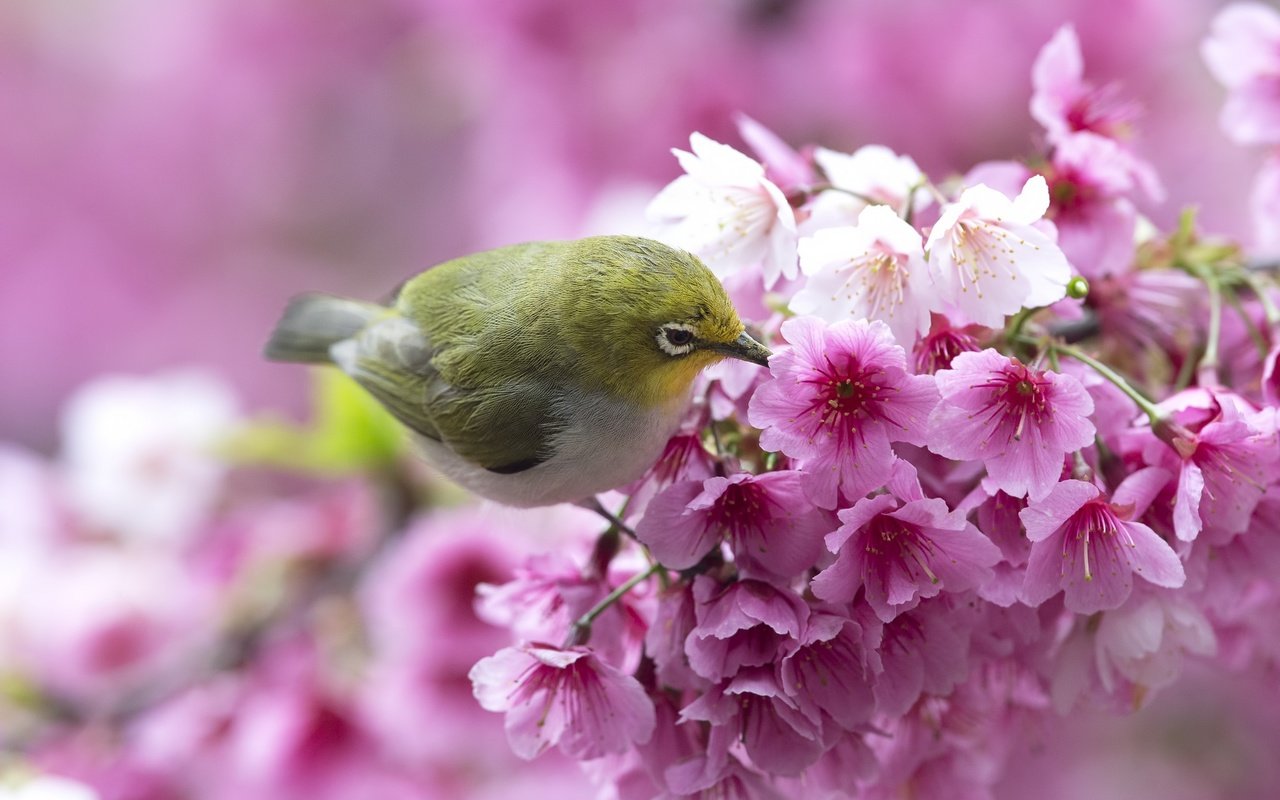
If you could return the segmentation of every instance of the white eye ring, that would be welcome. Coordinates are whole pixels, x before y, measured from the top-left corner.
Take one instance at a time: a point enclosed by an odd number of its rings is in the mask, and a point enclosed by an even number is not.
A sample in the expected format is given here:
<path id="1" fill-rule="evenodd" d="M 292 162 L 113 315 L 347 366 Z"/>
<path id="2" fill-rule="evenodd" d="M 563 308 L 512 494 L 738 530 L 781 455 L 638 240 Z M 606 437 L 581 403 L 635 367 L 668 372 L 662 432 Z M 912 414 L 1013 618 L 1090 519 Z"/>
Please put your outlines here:
<path id="1" fill-rule="evenodd" d="M 693 326 L 685 323 L 669 323 L 660 327 L 656 337 L 656 341 L 660 349 L 669 356 L 678 356 L 686 354 L 694 348 L 693 335 L 697 332 Z M 691 335 L 689 341 L 681 344 L 672 343 L 667 336 L 670 331 L 685 331 Z"/>

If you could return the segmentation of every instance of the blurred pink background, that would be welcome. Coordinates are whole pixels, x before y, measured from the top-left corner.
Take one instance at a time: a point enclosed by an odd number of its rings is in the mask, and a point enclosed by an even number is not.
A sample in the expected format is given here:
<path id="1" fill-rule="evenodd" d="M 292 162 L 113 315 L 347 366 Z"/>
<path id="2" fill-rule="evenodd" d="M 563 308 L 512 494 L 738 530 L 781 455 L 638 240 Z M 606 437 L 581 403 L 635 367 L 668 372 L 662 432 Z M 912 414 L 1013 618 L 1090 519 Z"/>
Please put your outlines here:
<path id="1" fill-rule="evenodd" d="M 813 142 L 844 150 L 875 141 L 911 155 L 929 172 L 961 171 L 979 160 L 1032 152 L 1036 128 L 1027 111 L 1030 65 L 1037 50 L 1064 21 L 1076 23 L 1092 82 L 1118 81 L 1146 106 L 1138 147 L 1158 166 L 1170 199 L 1148 213 L 1168 222 L 1185 203 L 1199 204 L 1208 229 L 1244 236 L 1249 179 L 1261 156 L 1229 144 L 1215 124 L 1222 93 L 1201 63 L 1197 48 L 1219 3 L 1200 0 L 1058 0 L 1051 2 L 900 0 L 896 2 L 623 0 L 606 3 L 534 0 L 121 0 L 8 0 L 0 9 L 0 281 L 0 438 L 52 450 L 60 398 L 94 374 L 196 364 L 228 375 L 253 407 L 298 409 L 306 382 L 302 371 L 262 363 L 258 350 L 278 308 L 292 292 L 315 288 L 375 298 L 422 267 L 477 249 L 526 239 L 568 237 L 638 218 L 644 198 L 678 172 L 668 148 L 685 145 L 693 129 L 736 144 L 732 115 L 744 111 L 795 143 Z"/>

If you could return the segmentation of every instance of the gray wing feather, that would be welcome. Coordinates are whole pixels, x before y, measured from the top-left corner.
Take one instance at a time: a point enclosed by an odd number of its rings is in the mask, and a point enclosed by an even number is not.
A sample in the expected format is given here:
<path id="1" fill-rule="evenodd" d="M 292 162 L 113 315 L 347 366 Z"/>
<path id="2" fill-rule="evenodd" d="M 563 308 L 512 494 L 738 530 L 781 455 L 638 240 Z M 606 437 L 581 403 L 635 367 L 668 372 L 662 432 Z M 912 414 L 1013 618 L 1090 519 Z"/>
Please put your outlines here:
<path id="1" fill-rule="evenodd" d="M 552 456 L 552 440 L 559 426 L 554 417 L 562 405 L 557 394 L 549 385 L 526 379 L 497 384 L 462 387 L 451 385 L 436 365 L 441 354 L 433 349 L 416 324 L 397 314 L 371 324 L 354 337 L 332 347 L 333 360 L 385 406 L 401 422 L 423 436 L 442 442 L 464 459 L 495 472 L 512 473 L 533 467 Z M 461 354 L 450 352 L 453 359 Z"/>

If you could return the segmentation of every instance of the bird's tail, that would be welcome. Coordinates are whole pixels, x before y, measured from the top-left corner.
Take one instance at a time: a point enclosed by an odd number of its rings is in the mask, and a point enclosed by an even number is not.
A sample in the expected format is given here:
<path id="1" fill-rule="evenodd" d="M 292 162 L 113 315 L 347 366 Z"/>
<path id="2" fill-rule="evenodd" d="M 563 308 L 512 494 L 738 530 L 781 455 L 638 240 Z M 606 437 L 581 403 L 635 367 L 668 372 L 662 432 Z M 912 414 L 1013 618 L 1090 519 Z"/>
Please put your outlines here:
<path id="1" fill-rule="evenodd" d="M 357 301 L 320 293 L 308 293 L 296 296 L 290 300 L 264 349 L 264 355 L 268 360 L 301 363 L 327 363 L 331 361 L 330 350 L 331 346 L 358 333 L 372 321 L 388 311 L 385 307 L 372 303 Z"/>

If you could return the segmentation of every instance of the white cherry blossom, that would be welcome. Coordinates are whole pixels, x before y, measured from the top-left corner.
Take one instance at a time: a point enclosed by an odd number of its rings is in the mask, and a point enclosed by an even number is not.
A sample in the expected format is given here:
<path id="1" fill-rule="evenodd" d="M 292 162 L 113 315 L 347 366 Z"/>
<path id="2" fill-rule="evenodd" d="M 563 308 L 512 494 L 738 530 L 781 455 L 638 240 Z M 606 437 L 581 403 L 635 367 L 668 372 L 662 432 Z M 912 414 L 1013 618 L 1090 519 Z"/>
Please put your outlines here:
<path id="1" fill-rule="evenodd" d="M 909 348 L 918 336 L 928 329 L 931 309 L 938 306 L 932 278 L 924 258 L 921 234 L 886 205 L 871 205 L 862 210 L 857 225 L 823 229 L 799 242 L 800 269 L 808 277 L 803 287 L 791 300 L 791 309 L 799 314 L 813 314 L 831 323 L 847 318 L 881 320 L 888 324 L 898 344 Z"/>
<path id="2" fill-rule="evenodd" d="M 132 540 L 154 541 L 182 539 L 206 515 L 220 487 L 226 467 L 212 450 L 221 437 L 229 434 L 239 418 L 231 390 L 217 379 L 200 372 L 176 372 L 152 377 L 104 376 L 83 387 L 70 399 L 62 420 L 68 492 L 78 514 L 89 524 Z"/>
<path id="3" fill-rule="evenodd" d="M 824 148 L 817 148 L 813 158 L 834 188 L 863 198 L 863 202 L 869 201 L 886 204 L 901 210 L 910 196 L 914 207 L 918 209 L 931 202 L 928 193 L 922 188 L 926 178 L 910 156 L 899 155 L 889 148 L 881 145 L 865 145 L 850 155 Z"/>
<path id="4" fill-rule="evenodd" d="M 722 279 L 742 270 L 762 268 L 766 288 L 771 288 L 780 277 L 793 278 L 797 275 L 796 250 L 796 221 L 794 211 L 782 191 L 766 177 L 764 166 L 731 147 L 694 132 L 691 137 L 691 152 L 672 150 L 686 174 L 666 186 L 647 208 L 648 217 L 664 226 L 659 238 L 697 254 Z"/>
<path id="5" fill-rule="evenodd" d="M 1005 316 L 1027 307 L 1047 306 L 1063 298 L 1071 273 L 1070 265 L 1055 240 L 1034 224 L 1041 220 L 1049 205 L 1048 187 L 1042 175 L 1030 177 L 1015 200 L 982 184 L 966 188 L 957 201 L 942 208 L 941 217 L 930 233 L 926 248 L 931 269 L 942 296 L 975 323 L 993 327 L 1003 326 Z"/>

